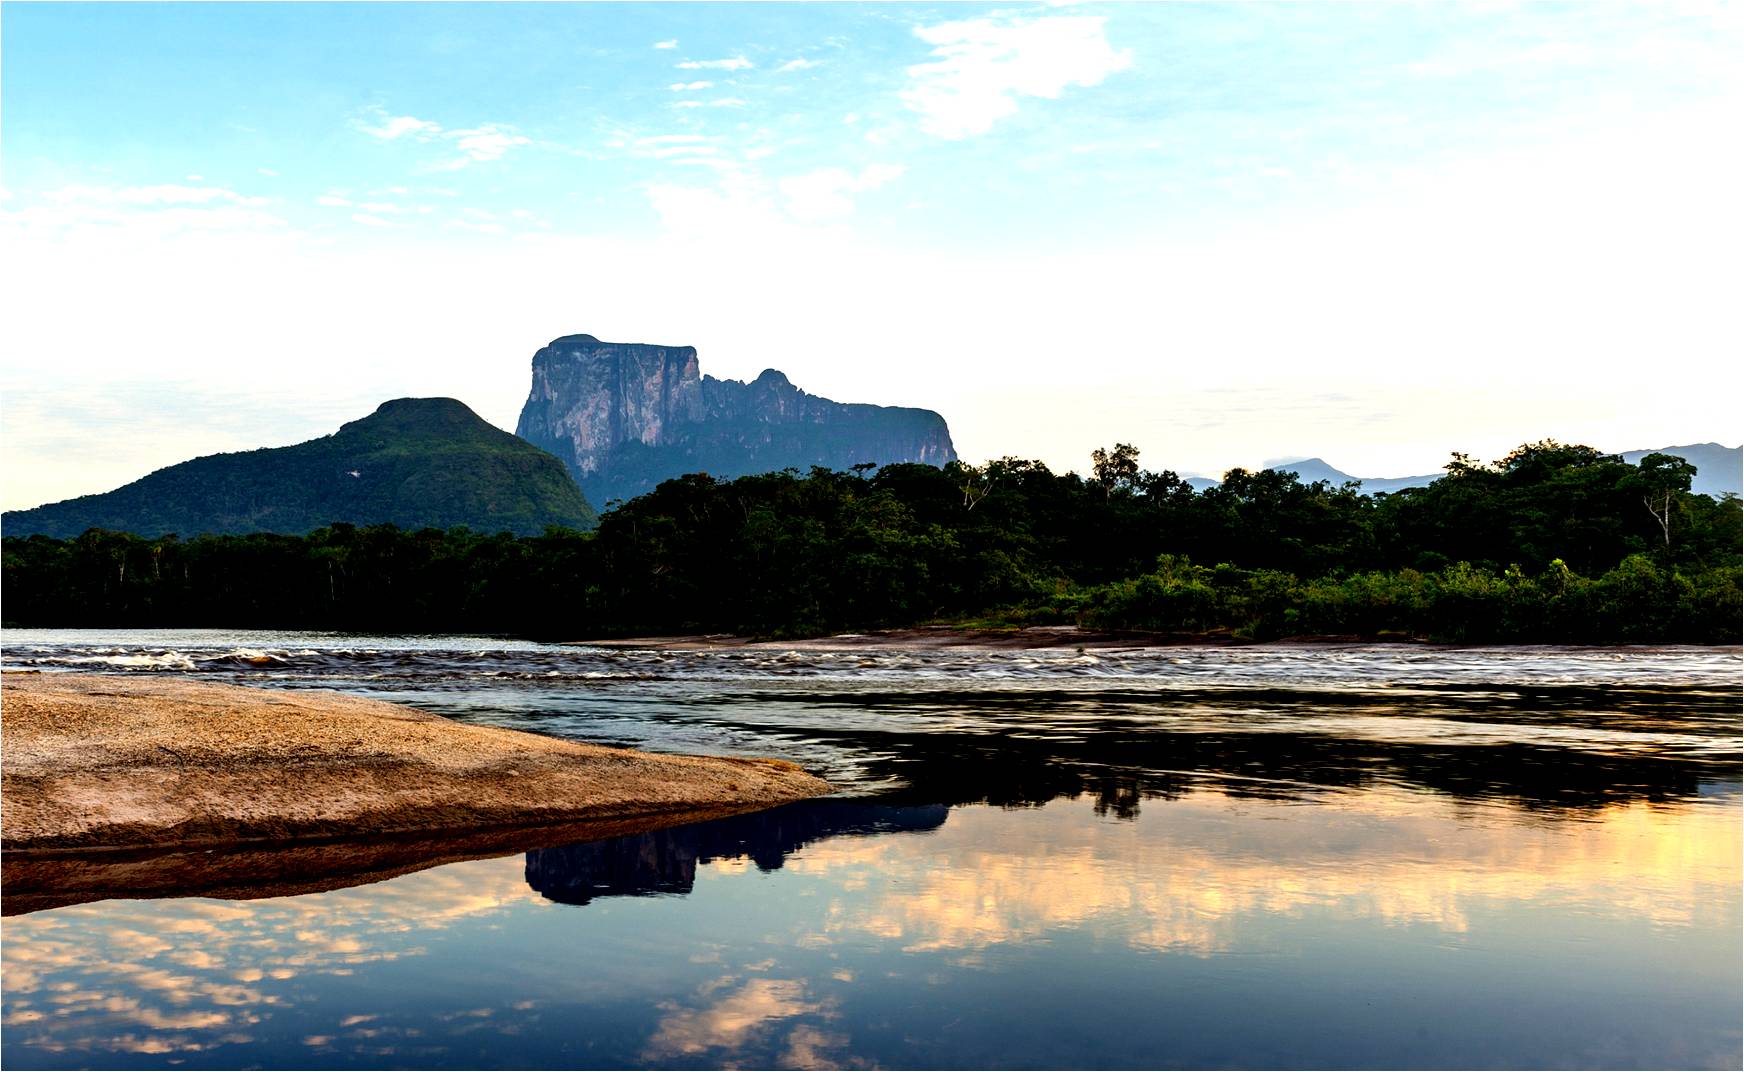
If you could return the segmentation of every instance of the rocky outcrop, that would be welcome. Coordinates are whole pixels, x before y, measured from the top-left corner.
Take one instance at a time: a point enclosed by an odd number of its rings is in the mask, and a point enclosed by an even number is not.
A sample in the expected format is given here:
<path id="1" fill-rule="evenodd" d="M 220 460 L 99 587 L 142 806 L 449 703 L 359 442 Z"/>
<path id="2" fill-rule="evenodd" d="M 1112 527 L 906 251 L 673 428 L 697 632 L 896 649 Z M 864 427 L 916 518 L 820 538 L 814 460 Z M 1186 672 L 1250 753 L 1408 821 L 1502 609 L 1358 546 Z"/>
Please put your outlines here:
<path id="1" fill-rule="evenodd" d="M 562 459 L 591 502 L 602 506 L 647 492 L 664 480 L 691 472 L 705 472 L 722 479 L 792 467 L 805 470 L 815 465 L 843 469 L 862 463 L 920 462 L 939 466 L 956 458 L 945 419 L 930 410 L 837 402 L 803 392 L 777 370 L 767 370 L 750 383 L 701 375 L 695 348 L 602 342 L 588 334 L 560 337 L 534 355 L 531 389 L 516 429 L 518 435 Z"/>

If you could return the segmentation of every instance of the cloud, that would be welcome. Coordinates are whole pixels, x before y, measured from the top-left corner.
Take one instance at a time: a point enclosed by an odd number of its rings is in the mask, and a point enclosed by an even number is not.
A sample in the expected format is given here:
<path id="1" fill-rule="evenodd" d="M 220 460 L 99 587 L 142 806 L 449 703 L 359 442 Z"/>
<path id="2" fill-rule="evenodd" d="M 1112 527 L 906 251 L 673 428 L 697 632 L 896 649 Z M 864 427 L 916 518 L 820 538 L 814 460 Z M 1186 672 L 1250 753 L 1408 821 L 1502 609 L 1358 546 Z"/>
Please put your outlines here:
<path id="1" fill-rule="evenodd" d="M 687 60 L 676 65 L 678 69 L 693 70 L 716 70 L 733 71 L 749 69 L 756 66 L 743 55 L 725 59 L 699 61 Z"/>
<path id="2" fill-rule="evenodd" d="M 194 187 L 170 184 L 147 186 L 117 187 L 74 185 L 47 192 L 43 196 L 44 200 L 62 204 L 79 203 L 106 205 L 153 206 L 200 204 L 222 202 L 251 207 L 263 206 L 269 203 L 268 198 L 243 195 L 228 189 L 212 187 Z"/>
<path id="3" fill-rule="evenodd" d="M 857 175 L 840 168 L 827 168 L 783 180 L 779 184 L 788 214 L 801 221 L 812 222 L 850 215 L 855 210 L 851 195 L 870 191 L 899 178 L 906 169 L 900 165 L 875 164 L 865 168 Z"/>
<path id="4" fill-rule="evenodd" d="M 706 101 L 696 100 L 686 100 L 674 102 L 670 107 L 677 108 L 700 108 L 743 107 L 748 102 L 739 98 L 719 98 Z"/>
<path id="5" fill-rule="evenodd" d="M 389 116 L 377 108 L 379 123 L 373 126 L 362 120 L 353 120 L 353 127 L 379 140 L 396 140 L 406 136 L 421 142 L 437 139 L 455 144 L 461 155 L 447 161 L 430 165 L 429 170 L 457 170 L 475 162 L 499 161 L 510 149 L 533 143 L 531 139 L 519 133 L 515 127 L 507 124 L 487 123 L 471 128 L 450 130 L 435 122 L 408 116 Z"/>
<path id="6" fill-rule="evenodd" d="M 438 124 L 411 116 L 388 116 L 383 113 L 377 112 L 382 118 L 378 125 L 372 126 L 361 120 L 355 120 L 353 125 L 358 130 L 373 137 L 383 140 L 394 140 L 409 136 L 422 140 L 441 133 L 442 129 Z"/>
<path id="7" fill-rule="evenodd" d="M 820 1012 L 822 1004 L 807 1000 L 805 986 L 801 980 L 759 978 L 750 980 L 711 1004 L 698 1008 L 669 1007 L 648 1044 L 646 1057 L 657 1060 L 696 1055 L 715 1049 L 737 1050 L 782 1020 Z M 730 976 L 715 980 L 713 986 L 704 988 L 705 996 L 735 981 Z M 813 1042 L 835 1041 L 818 1039 Z"/>
<path id="8" fill-rule="evenodd" d="M 909 67 L 910 85 L 900 93 L 905 105 L 921 115 L 920 128 L 934 136 L 955 140 L 987 132 L 997 120 L 1017 113 L 1020 97 L 1058 98 L 1068 85 L 1095 86 L 1110 74 L 1131 66 L 1131 50 L 1115 50 L 1106 38 L 1103 16 L 1051 16 L 1033 19 L 987 17 L 916 27 L 913 34 L 931 45 L 935 62 Z"/>
<path id="9" fill-rule="evenodd" d="M 396 225 L 378 216 L 362 213 L 357 213 L 350 217 L 354 222 L 371 227 L 385 228 L 392 227 Z"/>
<path id="10" fill-rule="evenodd" d="M 274 200 L 219 187 L 162 184 L 146 186 L 113 186 L 74 184 L 24 198 L 7 197 L 7 208 L 0 211 L 0 236 L 10 241 L 36 237 L 59 243 L 75 232 L 100 232 L 112 238 L 154 243 L 177 235 L 235 233 L 289 233 L 288 222 L 266 209 Z"/>
<path id="11" fill-rule="evenodd" d="M 785 72 L 805 70 L 821 66 L 823 61 L 812 60 L 801 58 L 797 58 L 783 64 L 777 68 L 777 72 Z"/>
<path id="12" fill-rule="evenodd" d="M 694 81 L 692 82 L 684 82 L 672 83 L 668 88 L 673 91 L 692 91 L 712 88 L 715 83 L 708 81 Z"/>
<path id="13" fill-rule="evenodd" d="M 471 161 L 493 161 L 502 158 L 510 149 L 531 143 L 531 139 L 517 133 L 513 127 L 493 124 L 487 124 L 480 127 L 468 130 L 449 131 L 444 136 L 455 140 L 459 149 Z"/>
<path id="14" fill-rule="evenodd" d="M 652 47 L 656 49 L 665 50 L 675 49 L 678 45 L 678 39 L 668 39 L 654 43 Z"/>
<path id="15" fill-rule="evenodd" d="M 278 177 L 281 173 L 271 168 L 260 167 L 256 169 L 258 174 L 268 177 Z"/>
<path id="16" fill-rule="evenodd" d="M 632 154 L 638 157 L 660 160 L 718 155 L 721 151 L 720 138 L 714 136 L 695 134 L 675 134 L 640 137 L 628 145 Z"/>

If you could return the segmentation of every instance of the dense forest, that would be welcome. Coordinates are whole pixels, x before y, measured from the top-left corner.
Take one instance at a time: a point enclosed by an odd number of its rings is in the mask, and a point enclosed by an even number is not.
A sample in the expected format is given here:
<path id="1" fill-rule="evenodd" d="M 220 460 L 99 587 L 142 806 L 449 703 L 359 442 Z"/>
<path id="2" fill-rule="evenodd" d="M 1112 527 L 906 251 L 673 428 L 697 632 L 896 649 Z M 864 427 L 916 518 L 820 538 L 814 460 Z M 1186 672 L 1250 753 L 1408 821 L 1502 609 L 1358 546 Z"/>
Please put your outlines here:
<path id="1" fill-rule="evenodd" d="M 304 628 L 349 631 L 487 632 L 563 639 L 713 631 L 789 637 L 944 621 L 990 626 L 1072 623 L 1098 628 L 1270 638 L 1311 634 L 1397 635 L 1461 642 L 1738 642 L 1741 610 L 1739 500 L 1690 493 L 1692 466 L 1675 456 L 1649 455 L 1636 466 L 1589 448 L 1547 441 L 1523 446 L 1492 465 L 1459 454 L 1432 485 L 1376 497 L 1279 472 L 1232 470 L 1221 485 L 1198 492 L 1173 473 L 1145 471 L 1130 445 L 1095 452 L 1089 475 L 1057 474 L 1034 460 L 782 472 L 721 481 L 699 474 L 672 480 L 604 515 L 593 533 L 553 528 L 538 536 L 334 524 L 307 534 L 143 538 L 97 529 L 71 539 L 4 539 L 4 615 L 8 625 Z"/>

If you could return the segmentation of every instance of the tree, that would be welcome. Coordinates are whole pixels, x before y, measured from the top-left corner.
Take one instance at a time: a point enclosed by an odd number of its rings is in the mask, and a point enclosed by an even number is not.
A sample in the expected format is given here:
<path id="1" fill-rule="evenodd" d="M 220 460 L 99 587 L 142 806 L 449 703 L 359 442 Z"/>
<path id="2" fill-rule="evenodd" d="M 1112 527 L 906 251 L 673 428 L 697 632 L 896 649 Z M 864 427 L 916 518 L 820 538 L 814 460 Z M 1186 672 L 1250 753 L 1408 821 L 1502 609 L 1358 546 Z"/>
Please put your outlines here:
<path id="1" fill-rule="evenodd" d="M 1638 491 L 1642 502 L 1660 528 L 1664 546 L 1669 550 L 1671 543 L 1671 523 L 1673 508 L 1690 489 L 1697 468 L 1685 459 L 1664 453 L 1652 453 L 1641 459 L 1636 472 L 1628 480 L 1632 490 Z"/>
<path id="2" fill-rule="evenodd" d="M 1131 488 L 1139 473 L 1138 459 L 1139 450 L 1130 444 L 1119 443 L 1110 451 L 1097 447 L 1092 453 L 1094 482 L 1102 488 L 1104 497 L 1110 497 L 1117 488 Z"/>

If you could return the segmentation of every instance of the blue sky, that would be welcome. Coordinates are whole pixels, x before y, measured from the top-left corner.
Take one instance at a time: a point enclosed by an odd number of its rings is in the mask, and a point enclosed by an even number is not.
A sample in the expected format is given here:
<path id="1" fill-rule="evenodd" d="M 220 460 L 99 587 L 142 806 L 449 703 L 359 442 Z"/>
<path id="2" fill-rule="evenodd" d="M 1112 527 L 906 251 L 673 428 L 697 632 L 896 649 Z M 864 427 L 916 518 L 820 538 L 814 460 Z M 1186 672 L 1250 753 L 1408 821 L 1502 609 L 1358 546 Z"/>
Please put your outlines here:
<path id="1" fill-rule="evenodd" d="M 1451 449 L 1491 456 L 1547 434 L 1618 450 L 1711 438 L 1736 443 L 1738 242 L 1740 15 L 1721 6 L 1297 4 L 999 6 L 639 4 L 8 4 L 0 12 L 5 317 L 0 375 L 7 508 L 104 489 L 192 455 L 307 439 L 396 395 L 451 393 L 512 428 L 535 348 L 562 333 L 698 345 L 706 372 L 743 378 L 774 365 L 817 394 L 941 409 L 966 456 L 1037 455 L 1063 470 L 1115 437 L 1139 444 L 1147 464 L 1203 473 L 1309 453 L 1371 476 L 1436 470 Z"/>

